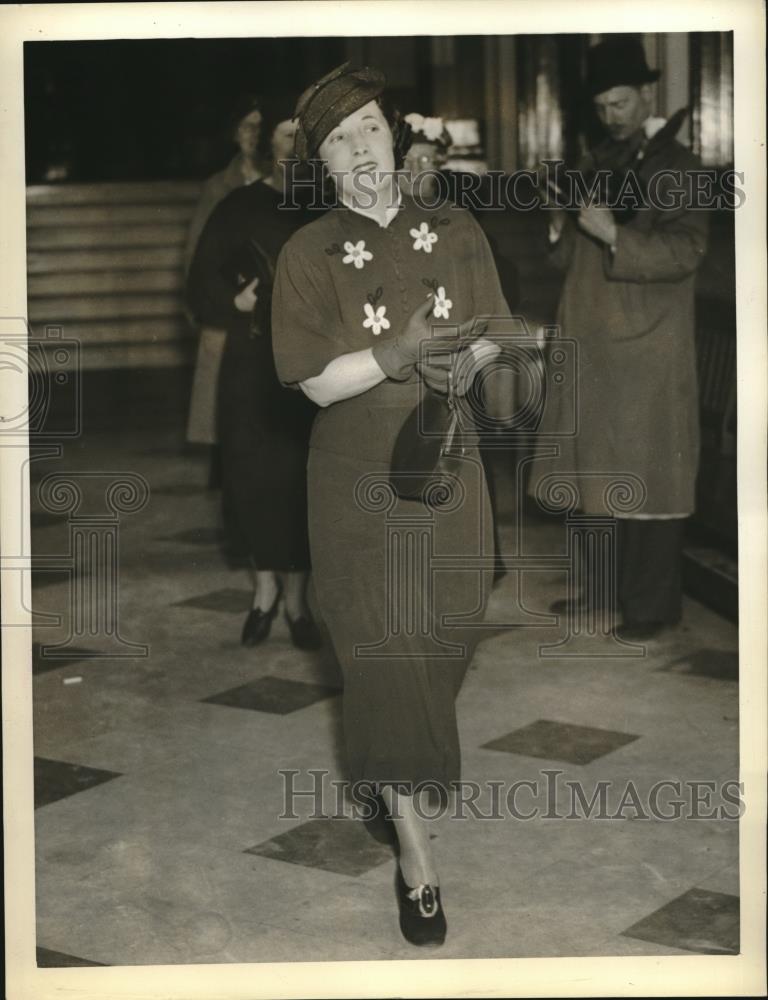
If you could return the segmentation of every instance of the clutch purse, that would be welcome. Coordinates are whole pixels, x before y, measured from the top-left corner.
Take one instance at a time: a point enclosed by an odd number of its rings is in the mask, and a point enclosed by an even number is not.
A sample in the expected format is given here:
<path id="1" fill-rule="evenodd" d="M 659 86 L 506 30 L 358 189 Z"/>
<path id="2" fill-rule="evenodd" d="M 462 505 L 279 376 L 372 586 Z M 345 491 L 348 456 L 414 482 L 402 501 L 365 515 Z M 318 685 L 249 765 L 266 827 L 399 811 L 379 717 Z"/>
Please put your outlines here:
<path id="1" fill-rule="evenodd" d="M 445 400 L 429 389 L 402 426 L 393 447 L 389 476 L 390 485 L 399 498 L 411 500 L 421 500 L 434 507 L 446 506 L 453 497 L 455 480 L 460 474 L 465 448 L 456 439 L 459 428 L 453 385 L 453 370 L 448 375 L 448 394 Z"/>

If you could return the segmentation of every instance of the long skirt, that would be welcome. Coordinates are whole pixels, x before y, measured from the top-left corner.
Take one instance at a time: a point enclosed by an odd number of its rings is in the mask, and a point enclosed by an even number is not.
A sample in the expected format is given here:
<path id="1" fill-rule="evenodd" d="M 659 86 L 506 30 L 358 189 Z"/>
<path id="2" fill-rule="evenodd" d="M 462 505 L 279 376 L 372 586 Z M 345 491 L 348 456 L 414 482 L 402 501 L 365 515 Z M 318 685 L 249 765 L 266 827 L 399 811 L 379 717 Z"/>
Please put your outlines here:
<path id="1" fill-rule="evenodd" d="M 446 790 L 460 778 L 460 757 L 455 700 L 476 646 L 484 634 L 483 617 L 492 581 L 493 541 L 492 517 L 482 464 L 477 451 L 467 453 L 453 501 L 438 508 L 394 497 L 380 462 L 367 462 L 311 447 L 308 466 L 310 547 L 319 608 L 327 625 L 343 675 L 343 726 L 349 777 L 352 782 L 436 786 Z"/>

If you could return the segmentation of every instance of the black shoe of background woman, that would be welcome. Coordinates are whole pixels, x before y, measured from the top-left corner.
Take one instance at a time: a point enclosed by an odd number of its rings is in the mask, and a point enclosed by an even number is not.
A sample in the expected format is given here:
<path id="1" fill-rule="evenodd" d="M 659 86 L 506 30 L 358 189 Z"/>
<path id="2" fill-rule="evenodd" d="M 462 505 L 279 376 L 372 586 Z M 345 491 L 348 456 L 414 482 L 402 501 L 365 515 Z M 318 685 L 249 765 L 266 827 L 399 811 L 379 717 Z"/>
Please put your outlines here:
<path id="1" fill-rule="evenodd" d="M 241 638 L 242 646 L 253 647 L 264 641 L 270 633 L 272 622 L 276 614 L 282 593 L 279 591 L 271 607 L 266 611 L 259 608 L 254 608 L 249 612 L 244 625 Z"/>
<path id="2" fill-rule="evenodd" d="M 313 619 L 308 615 L 302 615 L 295 619 L 291 618 L 286 611 L 285 617 L 288 625 L 293 645 L 298 649 L 312 651 L 320 649 L 323 644 L 321 633 Z"/>

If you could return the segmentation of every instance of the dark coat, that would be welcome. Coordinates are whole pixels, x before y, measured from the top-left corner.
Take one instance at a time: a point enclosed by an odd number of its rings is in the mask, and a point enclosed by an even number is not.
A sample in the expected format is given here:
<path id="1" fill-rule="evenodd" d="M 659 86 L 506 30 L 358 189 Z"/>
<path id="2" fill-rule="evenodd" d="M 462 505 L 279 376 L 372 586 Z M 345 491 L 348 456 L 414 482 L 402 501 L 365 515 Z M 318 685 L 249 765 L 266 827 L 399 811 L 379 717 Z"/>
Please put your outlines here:
<path id="1" fill-rule="evenodd" d="M 684 207 L 673 211 L 652 207 L 643 209 L 619 228 L 615 251 L 587 235 L 571 219 L 552 251 L 553 263 L 567 271 L 557 315 L 562 337 L 573 342 L 577 358 L 576 393 L 553 387 L 543 416 L 539 452 L 532 468 L 531 492 L 535 494 L 542 477 L 555 472 L 578 488 L 580 508 L 586 513 L 617 513 L 616 507 L 606 501 L 606 487 L 627 474 L 640 480 L 646 496 L 632 512 L 648 516 L 692 513 L 699 451 L 698 395 L 694 335 L 694 275 L 706 250 L 707 214 Z M 645 183 L 661 169 L 688 171 L 701 166 L 691 152 L 673 139 L 648 156 L 636 172 Z M 554 441 L 559 445 L 559 456 L 550 455 Z"/>
<path id="2" fill-rule="evenodd" d="M 185 274 L 187 273 L 200 237 L 205 225 L 216 206 L 232 191 L 246 184 L 243 168 L 243 155 L 238 153 L 225 168 L 208 178 L 202 186 L 199 200 L 190 221 L 183 256 Z"/>
<path id="3" fill-rule="evenodd" d="M 273 269 L 285 241 L 308 220 L 304 212 L 280 210 L 282 195 L 262 181 L 235 189 L 219 202 L 203 228 L 189 271 L 186 297 L 198 322 L 228 331 L 218 380 L 217 425 L 221 454 L 223 514 L 228 549 L 233 558 L 249 558 L 259 569 L 302 570 L 309 566 L 306 500 L 306 468 L 309 433 L 316 407 L 301 393 L 281 387 L 275 371 L 269 319 L 270 281 L 262 262 L 270 261 Z M 233 302 L 239 286 L 238 272 L 257 260 L 262 271 L 255 314 L 239 312 Z M 252 258 L 244 251 L 255 242 L 262 250 L 258 258 Z M 243 277 L 247 282 L 252 276 L 249 270 Z"/>

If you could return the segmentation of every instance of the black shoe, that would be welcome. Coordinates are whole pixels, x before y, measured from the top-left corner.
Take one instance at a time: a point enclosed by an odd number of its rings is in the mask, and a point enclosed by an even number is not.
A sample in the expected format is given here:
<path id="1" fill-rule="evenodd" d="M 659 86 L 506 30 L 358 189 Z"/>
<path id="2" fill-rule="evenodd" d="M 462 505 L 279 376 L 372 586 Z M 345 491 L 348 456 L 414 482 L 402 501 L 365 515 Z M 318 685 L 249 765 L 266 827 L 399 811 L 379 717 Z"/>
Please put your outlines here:
<path id="1" fill-rule="evenodd" d="M 266 612 L 259 608 L 253 609 L 249 612 L 243 627 L 241 638 L 242 646 L 253 647 L 264 641 L 270 633 L 272 622 L 276 613 L 282 593 L 279 591 L 270 609 Z"/>
<path id="2" fill-rule="evenodd" d="M 403 935 L 410 943 L 419 946 L 441 946 L 445 940 L 447 928 L 446 920 L 441 901 L 439 886 L 421 885 L 416 889 L 412 889 L 407 886 L 398 868 L 397 879 L 397 888 L 400 913 L 400 928 Z"/>
<path id="3" fill-rule="evenodd" d="M 311 617 L 303 615 L 294 620 L 286 612 L 285 616 L 289 629 L 293 645 L 298 649 L 311 651 L 320 649 L 323 644 L 322 636 L 317 626 Z"/>
<path id="4" fill-rule="evenodd" d="M 634 642 L 642 642 L 655 638 L 667 628 L 670 627 L 669 623 L 659 622 L 648 622 L 646 623 L 627 623 L 618 627 L 615 632 L 616 637 L 623 641 Z"/>

